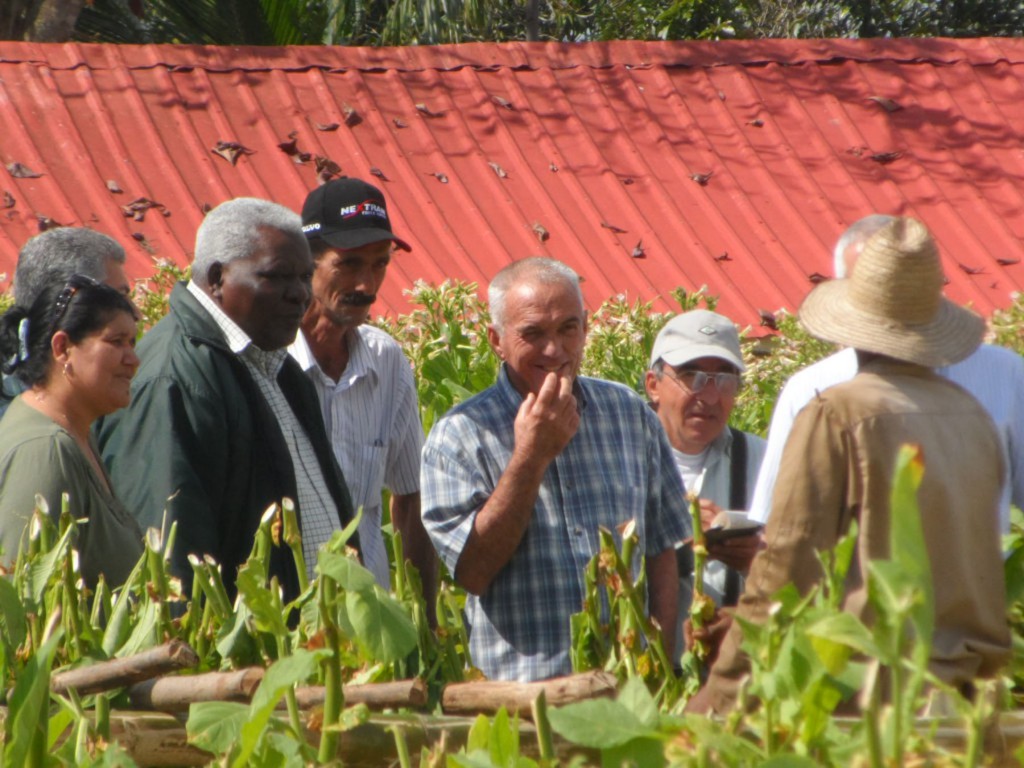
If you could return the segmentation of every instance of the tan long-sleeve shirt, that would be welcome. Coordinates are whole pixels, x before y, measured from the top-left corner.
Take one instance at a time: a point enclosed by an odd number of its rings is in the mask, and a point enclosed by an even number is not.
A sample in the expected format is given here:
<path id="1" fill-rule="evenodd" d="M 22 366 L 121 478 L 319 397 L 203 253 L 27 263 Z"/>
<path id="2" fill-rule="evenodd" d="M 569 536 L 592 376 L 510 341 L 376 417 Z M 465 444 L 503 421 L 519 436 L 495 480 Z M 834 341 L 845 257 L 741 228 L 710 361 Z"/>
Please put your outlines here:
<path id="1" fill-rule="evenodd" d="M 856 518 L 860 532 L 855 556 L 847 581 L 845 608 L 862 617 L 866 610 L 865 562 L 889 557 L 890 492 L 899 446 L 910 442 L 922 447 L 925 470 L 918 498 L 927 550 L 930 555 L 935 597 L 935 627 L 930 667 L 942 679 L 956 686 L 995 673 L 1009 658 L 1010 638 L 1005 612 L 1005 587 L 998 529 L 998 504 L 1005 468 L 996 430 L 983 408 L 965 391 L 923 367 L 880 358 L 864 366 L 858 376 L 819 395 L 798 414 L 784 451 L 766 534 L 767 548 L 755 558 L 737 614 L 758 624 L 765 620 L 773 594 L 790 581 L 804 594 L 823 576 L 814 551 L 832 548 Z M 712 707 L 720 713 L 730 709 L 750 664 L 739 647 L 742 634 L 738 623 L 733 623 L 708 680 Z"/>

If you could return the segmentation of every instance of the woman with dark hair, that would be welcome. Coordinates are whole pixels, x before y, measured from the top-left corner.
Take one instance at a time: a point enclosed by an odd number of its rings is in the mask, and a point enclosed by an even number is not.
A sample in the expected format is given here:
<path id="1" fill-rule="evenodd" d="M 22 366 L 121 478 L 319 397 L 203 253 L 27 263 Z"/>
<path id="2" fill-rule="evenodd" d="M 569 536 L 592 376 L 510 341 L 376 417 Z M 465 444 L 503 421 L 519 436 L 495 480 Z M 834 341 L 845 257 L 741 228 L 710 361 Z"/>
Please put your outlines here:
<path id="1" fill-rule="evenodd" d="M 89 431 L 94 421 L 129 404 L 130 383 L 140 363 L 134 349 L 137 332 L 137 312 L 123 293 L 78 273 L 65 284 L 45 288 L 28 310 L 15 306 L 0 318 L 0 354 L 4 372 L 18 376 L 29 389 L 13 401 L 0 423 L 0 544 L 3 562 L 15 560 L 38 494 L 45 499 L 54 520 L 60 515 L 62 494 L 68 493 L 70 513 L 81 522 L 77 541 L 82 573 L 88 585 L 95 585 L 101 572 L 112 586 L 123 583 L 142 553 L 142 534 L 135 520 L 112 493 L 110 480 L 101 462 Z"/>

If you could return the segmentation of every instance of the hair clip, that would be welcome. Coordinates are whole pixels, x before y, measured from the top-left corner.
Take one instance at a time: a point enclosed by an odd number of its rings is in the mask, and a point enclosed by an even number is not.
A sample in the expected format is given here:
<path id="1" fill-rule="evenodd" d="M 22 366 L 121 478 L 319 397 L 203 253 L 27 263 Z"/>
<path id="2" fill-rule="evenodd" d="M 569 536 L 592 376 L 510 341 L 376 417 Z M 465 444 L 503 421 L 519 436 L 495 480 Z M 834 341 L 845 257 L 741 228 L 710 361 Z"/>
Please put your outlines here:
<path id="1" fill-rule="evenodd" d="M 29 358 L 29 344 L 30 324 L 28 316 L 20 320 L 18 327 L 18 341 L 19 343 L 17 357 L 17 362 L 23 362 Z"/>

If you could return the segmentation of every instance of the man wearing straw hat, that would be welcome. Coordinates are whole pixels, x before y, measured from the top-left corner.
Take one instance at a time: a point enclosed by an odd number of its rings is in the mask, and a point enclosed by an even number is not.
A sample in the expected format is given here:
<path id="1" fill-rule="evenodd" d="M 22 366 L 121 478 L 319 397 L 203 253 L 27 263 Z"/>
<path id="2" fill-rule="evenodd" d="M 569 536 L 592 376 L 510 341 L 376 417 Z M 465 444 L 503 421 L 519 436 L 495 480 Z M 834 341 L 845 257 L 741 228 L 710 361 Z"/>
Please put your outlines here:
<path id="1" fill-rule="evenodd" d="M 1024 509 L 1024 359 L 1012 350 L 984 343 L 967 358 L 954 364 L 936 368 L 936 372 L 958 384 L 972 394 L 984 407 L 995 423 L 1008 464 L 1008 471 L 1002 490 L 999 511 L 1001 530 L 1009 533 L 1010 503 Z M 854 349 L 846 348 L 795 373 L 785 385 L 774 407 L 766 450 L 759 472 L 749 514 L 751 519 L 764 523 L 771 513 L 772 495 L 784 447 L 796 415 L 817 393 L 853 378 L 857 372 L 857 357 Z M 866 241 L 874 234 L 896 220 L 893 216 L 873 214 L 854 222 L 839 239 L 834 249 L 834 273 L 837 278 L 844 278 L 851 269 Z"/>
<path id="2" fill-rule="evenodd" d="M 756 624 L 765 622 L 773 594 L 790 582 L 806 594 L 823 575 L 815 552 L 831 549 L 856 519 L 859 532 L 843 607 L 861 617 L 867 612 L 865 578 L 867 561 L 889 557 L 889 504 L 894 467 L 900 446 L 910 443 L 920 447 L 925 472 L 918 492 L 926 548 L 933 564 L 935 624 L 929 667 L 939 678 L 969 695 L 975 678 L 995 675 L 1010 655 L 1010 638 L 1005 619 L 1005 589 L 996 514 L 1005 468 L 996 428 L 982 406 L 962 389 L 930 369 L 964 359 L 980 345 L 984 320 L 941 297 L 943 277 L 935 244 L 924 226 L 914 219 L 900 217 L 867 240 L 850 278 L 817 285 L 800 308 L 800 320 L 814 336 L 855 348 L 860 372 L 853 380 L 822 392 L 799 413 L 785 448 L 765 537 L 767 548 L 755 558 L 736 616 Z M 750 664 L 740 649 L 741 627 L 736 621 L 727 634 L 704 689 L 690 703 L 691 710 L 724 712 L 731 709 Z"/>

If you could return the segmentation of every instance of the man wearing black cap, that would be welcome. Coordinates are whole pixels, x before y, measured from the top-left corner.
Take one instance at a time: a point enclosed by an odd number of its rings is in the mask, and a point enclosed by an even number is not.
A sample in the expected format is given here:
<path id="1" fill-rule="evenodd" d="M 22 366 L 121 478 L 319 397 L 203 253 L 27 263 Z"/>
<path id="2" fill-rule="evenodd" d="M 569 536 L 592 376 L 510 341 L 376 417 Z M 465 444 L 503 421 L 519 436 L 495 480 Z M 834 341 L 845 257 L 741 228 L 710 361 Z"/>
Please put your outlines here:
<path id="1" fill-rule="evenodd" d="M 395 339 L 365 321 L 386 273 L 393 249 L 411 250 L 408 244 L 394 235 L 382 191 L 358 179 L 344 178 L 323 184 L 308 195 L 302 210 L 303 228 L 315 259 L 311 302 L 290 352 L 306 372 L 318 391 L 328 432 L 351 493 L 355 507 L 364 509 L 359 531 L 364 562 L 385 590 L 389 585 L 389 564 L 381 532 L 382 511 L 381 492 L 385 485 L 392 493 L 391 519 L 401 533 L 405 551 L 422 576 L 429 615 L 433 616 L 433 595 L 436 570 L 434 550 L 426 536 L 420 516 L 419 466 L 423 437 L 411 368 Z"/>

